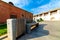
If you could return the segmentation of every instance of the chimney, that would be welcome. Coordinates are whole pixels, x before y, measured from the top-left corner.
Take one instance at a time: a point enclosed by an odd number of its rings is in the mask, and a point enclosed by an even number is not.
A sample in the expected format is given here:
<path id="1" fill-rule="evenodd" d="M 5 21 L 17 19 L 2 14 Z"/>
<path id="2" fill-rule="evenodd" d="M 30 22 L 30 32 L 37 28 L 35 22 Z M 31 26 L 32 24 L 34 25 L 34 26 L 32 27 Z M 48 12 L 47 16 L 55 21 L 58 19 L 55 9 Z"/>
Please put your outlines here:
<path id="1" fill-rule="evenodd" d="M 14 5 L 12 2 L 9 2 L 9 4 Z"/>

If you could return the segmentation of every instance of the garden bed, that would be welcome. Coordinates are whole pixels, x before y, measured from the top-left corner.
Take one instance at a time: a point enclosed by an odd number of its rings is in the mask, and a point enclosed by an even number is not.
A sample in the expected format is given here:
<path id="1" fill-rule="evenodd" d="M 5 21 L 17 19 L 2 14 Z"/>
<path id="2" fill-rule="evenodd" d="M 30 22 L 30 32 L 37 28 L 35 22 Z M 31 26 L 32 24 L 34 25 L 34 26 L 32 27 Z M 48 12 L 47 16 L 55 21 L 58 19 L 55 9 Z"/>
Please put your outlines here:
<path id="1" fill-rule="evenodd" d="M 5 24 L 1 24 L 0 27 L 0 36 L 6 34 L 7 32 L 7 25 Z"/>

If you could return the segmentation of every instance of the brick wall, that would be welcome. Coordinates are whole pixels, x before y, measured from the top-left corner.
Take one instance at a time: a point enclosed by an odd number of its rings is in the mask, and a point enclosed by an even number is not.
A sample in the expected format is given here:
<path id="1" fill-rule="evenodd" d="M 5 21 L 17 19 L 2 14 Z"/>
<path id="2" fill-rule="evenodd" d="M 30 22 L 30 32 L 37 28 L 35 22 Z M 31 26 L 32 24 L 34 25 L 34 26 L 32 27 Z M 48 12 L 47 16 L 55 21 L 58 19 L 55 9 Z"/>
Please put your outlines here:
<path id="1" fill-rule="evenodd" d="M 16 19 L 24 18 L 28 19 L 31 20 L 29 19 L 33 20 L 33 14 L 24 10 L 23 10 L 12 5 L 4 2 L 2 1 L 0 1 L 0 23 L 6 22 L 6 20 L 10 18 L 10 15 L 14 15 L 18 18 Z"/>

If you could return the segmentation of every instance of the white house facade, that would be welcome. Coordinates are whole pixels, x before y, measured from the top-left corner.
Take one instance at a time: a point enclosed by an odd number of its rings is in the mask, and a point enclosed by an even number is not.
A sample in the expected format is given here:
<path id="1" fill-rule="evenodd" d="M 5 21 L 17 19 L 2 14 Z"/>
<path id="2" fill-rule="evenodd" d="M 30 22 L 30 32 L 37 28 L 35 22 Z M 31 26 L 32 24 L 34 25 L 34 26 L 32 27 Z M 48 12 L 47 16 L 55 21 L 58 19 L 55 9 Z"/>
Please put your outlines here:
<path id="1" fill-rule="evenodd" d="M 60 19 L 60 9 L 57 9 L 53 10 L 46 12 L 36 15 L 33 16 L 33 20 L 38 21 L 36 20 L 41 18 L 45 21 L 59 21 Z"/>

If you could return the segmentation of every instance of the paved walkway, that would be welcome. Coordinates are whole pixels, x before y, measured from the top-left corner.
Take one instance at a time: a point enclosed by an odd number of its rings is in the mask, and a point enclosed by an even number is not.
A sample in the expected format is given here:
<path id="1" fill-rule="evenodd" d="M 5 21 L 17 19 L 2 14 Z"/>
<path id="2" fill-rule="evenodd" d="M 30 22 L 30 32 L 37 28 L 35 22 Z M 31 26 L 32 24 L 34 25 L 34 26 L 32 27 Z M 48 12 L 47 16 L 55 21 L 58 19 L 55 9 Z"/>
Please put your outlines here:
<path id="1" fill-rule="evenodd" d="M 32 33 L 28 34 L 25 35 L 18 39 L 19 40 L 60 40 L 60 22 L 41 22 L 39 26 L 39 27 L 32 31 Z"/>
<path id="2" fill-rule="evenodd" d="M 0 40 L 5 39 L 3 38 L 7 38 L 7 34 L 6 34 L 2 36 L 0 36 Z"/>

